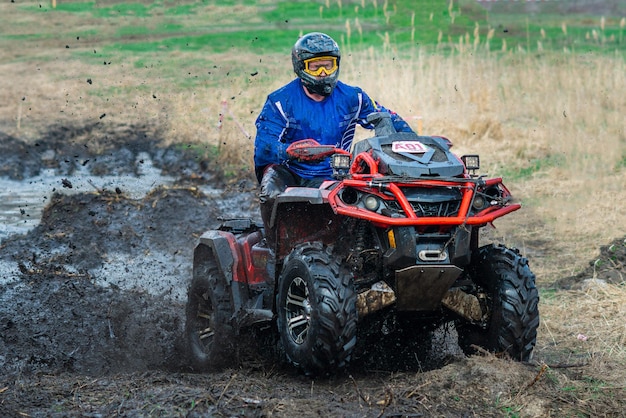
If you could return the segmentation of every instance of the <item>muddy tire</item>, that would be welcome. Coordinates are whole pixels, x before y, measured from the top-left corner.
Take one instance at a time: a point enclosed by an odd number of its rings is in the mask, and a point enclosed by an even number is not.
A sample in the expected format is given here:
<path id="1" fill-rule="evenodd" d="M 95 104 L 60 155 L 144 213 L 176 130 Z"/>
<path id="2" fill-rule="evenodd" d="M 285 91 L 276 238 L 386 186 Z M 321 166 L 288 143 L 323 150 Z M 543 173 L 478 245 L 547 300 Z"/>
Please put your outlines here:
<path id="1" fill-rule="evenodd" d="M 232 307 L 230 299 L 229 287 L 224 276 L 220 272 L 212 256 L 194 270 L 193 279 L 189 289 L 186 310 L 185 338 L 191 367 L 198 371 L 217 370 L 231 365 L 234 361 L 236 356 L 234 332 L 230 322 L 232 315 Z"/>
<path id="2" fill-rule="evenodd" d="M 482 327 L 459 321 L 457 327 L 459 345 L 466 354 L 473 354 L 476 350 L 473 345 L 495 353 L 505 353 L 514 360 L 528 361 L 531 357 L 536 341 L 539 318 L 538 306 L 539 298 L 534 275 L 529 268 L 527 259 L 521 256 L 518 251 L 497 245 L 489 245 L 479 249 L 478 253 L 469 270 L 472 279 L 486 296 L 484 309 L 488 314 L 488 318 Z"/>
<path id="3" fill-rule="evenodd" d="M 276 304 L 278 313 L 277 324 L 282 349 L 288 361 L 308 375 L 326 374 L 345 367 L 349 361 L 356 342 L 357 321 L 356 294 L 353 287 L 350 273 L 341 267 L 338 259 L 332 256 L 331 252 L 320 243 L 309 243 L 297 246 L 286 259 L 280 278 Z"/>

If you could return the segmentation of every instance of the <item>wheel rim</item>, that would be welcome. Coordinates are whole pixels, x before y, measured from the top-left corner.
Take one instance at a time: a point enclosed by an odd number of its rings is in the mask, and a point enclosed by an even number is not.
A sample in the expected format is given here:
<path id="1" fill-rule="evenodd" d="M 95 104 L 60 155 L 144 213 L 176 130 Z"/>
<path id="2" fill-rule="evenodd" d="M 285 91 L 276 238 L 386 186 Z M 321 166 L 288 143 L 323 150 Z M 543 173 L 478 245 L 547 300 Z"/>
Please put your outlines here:
<path id="1" fill-rule="evenodd" d="M 311 312 L 311 308 L 308 289 L 304 280 L 300 277 L 296 277 L 291 282 L 287 293 L 285 306 L 286 312 L 286 322 L 288 334 L 294 343 L 299 344 L 303 344 L 307 336 L 310 324 Z"/>
<path id="2" fill-rule="evenodd" d="M 213 307 L 207 293 L 206 293 L 196 295 L 196 304 L 195 315 L 193 319 L 193 323 L 192 334 L 198 349 L 202 350 L 204 355 L 212 347 L 215 332 L 212 324 L 213 314 Z"/>

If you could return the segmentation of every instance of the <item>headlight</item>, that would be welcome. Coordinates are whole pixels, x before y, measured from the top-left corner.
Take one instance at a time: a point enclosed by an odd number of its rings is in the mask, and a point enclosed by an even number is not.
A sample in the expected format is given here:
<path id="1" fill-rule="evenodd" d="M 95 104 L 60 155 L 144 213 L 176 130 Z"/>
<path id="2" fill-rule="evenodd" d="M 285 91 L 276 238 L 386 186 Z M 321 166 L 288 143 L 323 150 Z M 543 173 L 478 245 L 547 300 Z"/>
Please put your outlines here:
<path id="1" fill-rule="evenodd" d="M 356 204 L 359 200 L 359 194 L 355 189 L 351 188 L 346 188 L 341 191 L 340 197 L 341 199 L 345 204 L 352 205 Z"/>
<path id="2" fill-rule="evenodd" d="M 472 206 L 475 210 L 479 211 L 483 209 L 487 206 L 487 201 L 484 196 L 480 194 L 476 194 L 473 201 Z"/>
<path id="3" fill-rule="evenodd" d="M 379 199 L 373 195 L 368 195 L 363 201 L 364 205 L 368 210 L 372 211 L 376 211 L 379 207 L 380 203 Z"/>
<path id="4" fill-rule="evenodd" d="M 350 155 L 344 154 L 333 154 L 331 158 L 331 167 L 336 170 L 346 170 L 350 168 Z"/>
<path id="5" fill-rule="evenodd" d="M 479 169 L 480 169 L 480 160 L 478 155 L 462 155 L 461 159 L 465 166 L 468 171 L 475 171 Z"/>

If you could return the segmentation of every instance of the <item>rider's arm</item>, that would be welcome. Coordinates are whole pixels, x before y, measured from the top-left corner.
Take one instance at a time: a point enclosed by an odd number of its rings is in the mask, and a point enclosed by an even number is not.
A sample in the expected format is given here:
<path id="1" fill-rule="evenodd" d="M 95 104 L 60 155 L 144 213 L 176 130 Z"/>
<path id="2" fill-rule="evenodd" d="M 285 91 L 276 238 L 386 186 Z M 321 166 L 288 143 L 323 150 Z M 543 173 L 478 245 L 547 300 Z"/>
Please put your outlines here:
<path id="1" fill-rule="evenodd" d="M 260 181 L 264 168 L 271 164 L 281 164 L 287 160 L 287 155 L 286 150 L 289 144 L 286 143 L 286 136 L 289 126 L 289 122 L 277 106 L 268 98 L 263 108 L 256 121 L 256 126 L 257 132 L 255 141 L 254 156 L 255 172 L 258 180 Z"/>

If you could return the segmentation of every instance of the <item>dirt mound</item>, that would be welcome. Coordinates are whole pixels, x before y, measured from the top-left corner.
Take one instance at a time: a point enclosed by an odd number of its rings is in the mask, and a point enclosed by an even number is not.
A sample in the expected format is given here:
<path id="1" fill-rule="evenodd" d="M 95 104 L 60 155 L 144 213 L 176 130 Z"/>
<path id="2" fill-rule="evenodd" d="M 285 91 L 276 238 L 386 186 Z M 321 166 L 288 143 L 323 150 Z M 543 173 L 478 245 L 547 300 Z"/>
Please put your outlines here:
<path id="1" fill-rule="evenodd" d="M 616 239 L 607 245 L 601 246 L 599 256 L 589 262 L 589 266 L 584 270 L 576 275 L 560 279 L 553 285 L 558 288 L 567 289 L 580 289 L 591 281 L 599 281 L 614 284 L 618 284 L 626 282 L 626 237 Z"/>
<path id="2" fill-rule="evenodd" d="M 215 225 L 219 210 L 196 188 L 186 188 L 160 188 L 154 190 L 141 200 L 134 200 L 113 191 L 103 191 L 99 193 L 68 195 L 54 194 L 43 212 L 40 224 L 23 239 L 18 238 L 8 239 L 4 244 L 6 253 L 10 253 L 15 260 L 35 265 L 42 264 L 70 265 L 83 272 L 105 263 L 109 253 L 124 252 L 133 257 L 140 257 L 153 250 L 175 253 L 187 249 L 187 254 L 193 243 L 193 237 L 206 229 Z M 24 240 L 28 240 L 29 246 L 24 245 Z"/>

